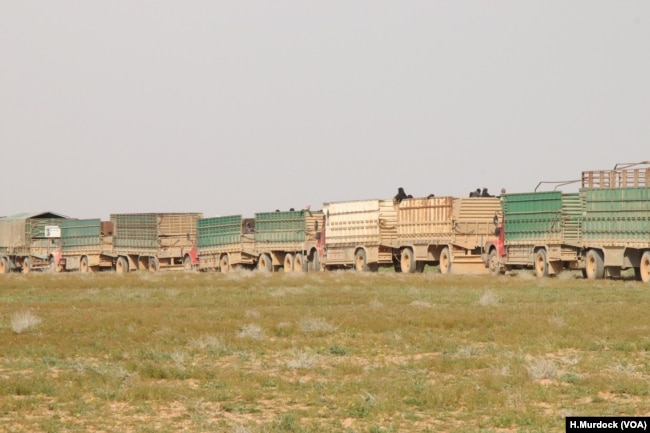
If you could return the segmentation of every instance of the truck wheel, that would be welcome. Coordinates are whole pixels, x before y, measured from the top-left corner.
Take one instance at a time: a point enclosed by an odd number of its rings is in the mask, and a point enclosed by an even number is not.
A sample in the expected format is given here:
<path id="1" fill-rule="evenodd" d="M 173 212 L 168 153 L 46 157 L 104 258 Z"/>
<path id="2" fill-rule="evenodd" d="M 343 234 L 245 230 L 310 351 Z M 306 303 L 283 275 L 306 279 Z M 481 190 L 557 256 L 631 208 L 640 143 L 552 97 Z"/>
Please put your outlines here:
<path id="1" fill-rule="evenodd" d="M 446 274 L 450 273 L 451 269 L 451 256 L 450 251 L 448 247 L 444 247 L 441 252 L 439 260 L 439 265 L 440 271 L 442 274 Z"/>
<path id="2" fill-rule="evenodd" d="M 22 266 L 22 271 L 24 274 L 28 274 L 32 269 L 32 265 L 31 258 L 29 257 L 25 257 L 27 258 L 24 258 Z"/>
<path id="3" fill-rule="evenodd" d="M 546 253 L 544 249 L 540 249 L 536 252 L 535 259 L 535 273 L 538 278 L 548 277 L 548 266 L 547 257 Z"/>
<path id="4" fill-rule="evenodd" d="M 586 275 L 588 279 L 602 279 L 604 276 L 604 263 L 602 254 L 599 250 L 590 249 L 586 255 Z"/>
<path id="5" fill-rule="evenodd" d="M 266 253 L 263 253 L 259 255 L 257 267 L 259 271 L 264 272 L 272 272 L 272 261 L 270 255 Z"/>
<path id="6" fill-rule="evenodd" d="M 117 258 L 116 263 L 116 267 L 115 269 L 117 274 L 127 273 L 129 270 L 128 262 L 126 258 L 121 256 Z"/>
<path id="7" fill-rule="evenodd" d="M 369 271 L 369 267 L 367 263 L 367 260 L 365 250 L 361 249 L 359 249 L 355 254 L 355 269 L 360 272 L 365 272 Z"/>
<path id="8" fill-rule="evenodd" d="M 158 271 L 159 269 L 159 263 L 156 257 L 150 257 L 148 261 L 148 269 L 150 273 L 154 273 Z"/>
<path id="9" fill-rule="evenodd" d="M 85 256 L 83 256 L 80 261 L 79 271 L 82 273 L 86 273 L 89 272 L 88 258 Z"/>
<path id="10" fill-rule="evenodd" d="M 291 253 L 287 253 L 284 258 L 284 271 L 285 273 L 289 272 L 293 272 L 294 268 L 294 257 Z"/>
<path id="11" fill-rule="evenodd" d="M 489 254 L 488 261 L 488 266 L 490 274 L 494 276 L 499 275 L 502 273 L 500 267 L 499 261 L 498 254 L 496 249 L 492 249 Z"/>
<path id="12" fill-rule="evenodd" d="M 401 251 L 400 266 L 402 273 L 411 273 L 415 272 L 417 267 L 417 263 L 414 257 L 412 249 L 407 247 Z"/>
<path id="13" fill-rule="evenodd" d="M 650 251 L 645 251 L 642 256 L 639 269 L 640 275 L 641 280 L 646 283 L 650 282 Z"/>
<path id="14" fill-rule="evenodd" d="M 10 270 L 8 262 L 6 258 L 5 257 L 1 257 L 3 258 L 0 258 L 0 274 L 4 274 L 9 273 Z"/>
<path id="15" fill-rule="evenodd" d="M 227 273 L 231 271 L 231 268 L 229 262 L 229 258 L 227 254 L 224 254 L 221 258 L 219 263 L 220 271 L 223 273 Z"/>
<path id="16" fill-rule="evenodd" d="M 296 253 L 294 257 L 294 271 L 299 272 L 306 272 L 307 268 L 307 264 L 304 259 L 304 257 L 302 253 Z"/>

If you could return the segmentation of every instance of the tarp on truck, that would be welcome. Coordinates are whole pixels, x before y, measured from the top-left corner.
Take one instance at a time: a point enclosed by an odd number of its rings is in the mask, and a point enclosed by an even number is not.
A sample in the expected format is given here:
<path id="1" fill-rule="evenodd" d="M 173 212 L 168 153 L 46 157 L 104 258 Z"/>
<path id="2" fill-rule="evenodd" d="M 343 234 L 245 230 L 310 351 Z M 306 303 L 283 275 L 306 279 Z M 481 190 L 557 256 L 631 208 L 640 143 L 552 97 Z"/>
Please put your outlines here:
<path id="1" fill-rule="evenodd" d="M 1 218 L 0 219 L 0 247 L 23 247 L 30 246 L 35 239 L 46 239 L 49 237 L 46 229 L 51 226 L 56 226 L 69 217 L 52 212 L 40 212 L 38 213 L 23 213 Z"/>

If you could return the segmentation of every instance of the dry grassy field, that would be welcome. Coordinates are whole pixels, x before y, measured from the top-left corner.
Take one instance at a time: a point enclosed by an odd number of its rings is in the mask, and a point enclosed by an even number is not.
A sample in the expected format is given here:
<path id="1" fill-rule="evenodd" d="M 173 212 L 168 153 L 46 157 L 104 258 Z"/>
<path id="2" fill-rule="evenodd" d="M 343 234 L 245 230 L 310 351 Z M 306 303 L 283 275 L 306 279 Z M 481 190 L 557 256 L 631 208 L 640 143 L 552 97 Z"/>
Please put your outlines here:
<path id="1" fill-rule="evenodd" d="M 245 433 L 284 432 L 564 432 L 564 417 L 571 415 L 650 415 L 650 320 L 648 316 L 649 285 L 629 280 L 592 282 L 567 276 L 538 280 L 525 271 L 509 277 L 445 276 L 435 273 L 413 274 L 336 272 L 302 274 L 220 273 L 49 274 L 7 275 L 0 279 L 0 432 L 210 432 Z"/>

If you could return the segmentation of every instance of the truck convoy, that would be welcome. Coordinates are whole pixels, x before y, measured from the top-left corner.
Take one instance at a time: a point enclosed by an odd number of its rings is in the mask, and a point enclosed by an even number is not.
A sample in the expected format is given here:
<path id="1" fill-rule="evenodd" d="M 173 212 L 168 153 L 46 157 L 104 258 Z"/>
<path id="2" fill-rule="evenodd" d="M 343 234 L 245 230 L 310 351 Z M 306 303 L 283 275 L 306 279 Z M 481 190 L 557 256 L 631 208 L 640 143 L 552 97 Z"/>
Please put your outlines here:
<path id="1" fill-rule="evenodd" d="M 322 218 L 322 211 L 301 210 L 297 211 L 257 213 L 254 218 L 244 218 L 240 215 L 200 219 L 197 223 L 199 270 L 218 270 L 222 272 L 228 272 L 238 267 L 258 269 L 265 272 L 277 271 L 282 268 L 286 272 L 306 272 L 309 268 L 314 269 L 314 260 L 318 260 L 317 245 L 319 234 L 319 225 Z"/>
<path id="2" fill-rule="evenodd" d="M 35 269 L 80 272 L 178 269 L 229 272 L 236 268 L 257 269 L 263 272 L 301 272 L 351 268 L 360 271 L 375 271 L 384 266 L 403 273 L 422 272 L 426 266 L 438 266 L 440 274 L 490 273 L 496 275 L 515 269 L 532 269 L 539 278 L 556 275 L 566 270 L 577 270 L 590 279 L 620 276 L 624 270 L 633 270 L 635 278 L 650 283 L 650 162 L 614 166 L 613 170 L 583 171 L 577 193 L 560 191 L 568 183 L 557 185 L 554 190 L 503 194 L 498 197 L 443 197 L 376 199 L 324 203 L 322 212 L 309 210 L 256 213 L 252 219 L 239 215 L 205 218 L 199 213 L 154 213 L 112 214 L 109 221 L 70 218 L 51 212 L 0 217 L 0 273 L 19 271 L 27 273 Z"/>
<path id="3" fill-rule="evenodd" d="M 613 170 L 589 171 L 582 172 L 581 185 L 579 193 L 564 193 L 557 191 L 502 195 L 501 221 L 497 231 L 499 235 L 498 239 L 486 243 L 483 258 L 491 273 L 497 274 L 518 268 L 533 267 L 538 277 L 557 274 L 566 269 L 578 269 L 589 279 L 620 276 L 623 270 L 634 269 L 635 278 L 650 283 L 650 181 L 650 168 L 635 166 L 648 163 L 618 166 Z"/>
<path id="4" fill-rule="evenodd" d="M 184 257 L 189 254 L 195 243 L 196 223 L 203 215 L 199 213 L 141 213 L 137 214 L 112 214 L 109 222 L 96 219 L 62 221 L 60 244 L 54 259 L 54 264 L 57 271 L 77 270 L 81 272 L 88 272 L 106 269 L 112 269 L 119 273 L 127 272 L 131 270 L 146 269 L 153 272 L 163 269 L 183 269 Z"/>

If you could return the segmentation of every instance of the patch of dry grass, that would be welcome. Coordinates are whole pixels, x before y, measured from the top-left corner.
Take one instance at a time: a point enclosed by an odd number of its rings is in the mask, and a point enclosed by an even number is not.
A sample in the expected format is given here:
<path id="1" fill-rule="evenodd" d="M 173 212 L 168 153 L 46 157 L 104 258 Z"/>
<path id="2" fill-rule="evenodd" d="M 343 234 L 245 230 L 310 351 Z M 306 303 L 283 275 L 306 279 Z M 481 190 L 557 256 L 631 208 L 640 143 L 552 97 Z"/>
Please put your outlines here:
<path id="1" fill-rule="evenodd" d="M 113 275 L 37 274 L 4 276 L 0 292 L 2 321 L 9 325 L 0 329 L 0 432 L 122 431 L 127 432 L 376 432 L 520 432 L 563 431 L 565 415 L 649 415 L 650 375 L 647 358 L 650 347 L 646 308 L 648 286 L 632 281 L 588 281 L 572 278 L 535 279 L 523 271 L 513 276 L 500 278 L 452 275 L 336 272 L 290 275 L 240 271 L 225 275 L 217 273 L 176 273 Z M 32 312 L 32 325 L 14 328 L 15 312 Z"/>

